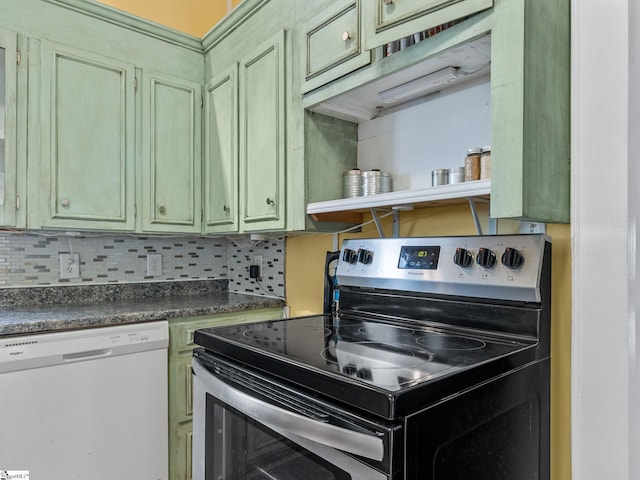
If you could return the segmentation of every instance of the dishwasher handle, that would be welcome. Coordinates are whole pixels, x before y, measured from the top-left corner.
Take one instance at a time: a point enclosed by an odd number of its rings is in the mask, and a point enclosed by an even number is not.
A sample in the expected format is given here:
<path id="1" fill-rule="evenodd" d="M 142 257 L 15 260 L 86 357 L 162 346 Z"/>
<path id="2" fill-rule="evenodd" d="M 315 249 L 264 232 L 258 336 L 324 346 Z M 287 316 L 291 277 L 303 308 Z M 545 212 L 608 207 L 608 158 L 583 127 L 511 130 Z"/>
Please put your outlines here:
<path id="1" fill-rule="evenodd" d="M 384 458 L 384 445 L 382 439 L 374 435 L 354 431 L 309 418 L 284 409 L 256 398 L 232 386 L 216 377 L 203 366 L 194 358 L 192 365 L 193 373 L 202 384 L 207 392 L 224 403 L 286 436 L 287 432 L 329 447 L 379 461 Z"/>
<path id="2" fill-rule="evenodd" d="M 99 349 L 86 351 L 69 353 L 63 354 L 63 361 L 66 362 L 85 360 L 89 360 L 95 358 L 99 358 L 106 357 L 111 355 L 113 351 L 111 348 L 105 348 Z"/>

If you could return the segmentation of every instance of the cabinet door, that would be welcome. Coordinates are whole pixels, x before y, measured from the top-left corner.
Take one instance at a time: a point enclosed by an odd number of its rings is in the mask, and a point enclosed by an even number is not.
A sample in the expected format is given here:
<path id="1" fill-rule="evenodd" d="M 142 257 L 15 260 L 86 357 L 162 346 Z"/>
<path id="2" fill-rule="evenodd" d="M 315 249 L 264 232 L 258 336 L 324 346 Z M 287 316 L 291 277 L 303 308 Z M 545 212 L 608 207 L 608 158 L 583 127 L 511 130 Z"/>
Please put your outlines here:
<path id="1" fill-rule="evenodd" d="M 205 93 L 205 128 L 204 175 L 205 209 L 205 233 L 220 232 L 232 232 L 238 230 L 238 66 L 235 64 L 208 82 Z"/>
<path id="2" fill-rule="evenodd" d="M 135 221 L 134 184 L 134 94 L 134 66 L 125 62 L 43 41 L 41 55 L 41 85 L 42 151 L 41 180 L 43 188 L 45 214 L 42 220 L 42 226 L 101 229 L 133 230 Z"/>
<path id="3" fill-rule="evenodd" d="M 240 61 L 240 179 L 242 231 L 284 228 L 285 223 L 285 84 L 284 31 L 281 31 L 261 44 Z"/>
<path id="4" fill-rule="evenodd" d="M 363 2 L 365 37 L 365 49 L 371 49 L 413 34 L 419 33 L 445 23 L 460 19 L 493 6 L 493 0 L 368 0 Z"/>
<path id="5" fill-rule="evenodd" d="M 17 49 L 17 34 L 0 28 L 0 226 L 16 226 L 17 162 L 17 67 L 16 53 Z"/>
<path id="6" fill-rule="evenodd" d="M 304 67 L 305 81 L 302 88 L 303 93 L 325 84 L 362 66 L 369 64 L 371 60 L 371 52 L 363 49 L 363 44 L 360 25 L 360 0 L 343 0 L 332 5 L 330 9 L 322 11 L 322 15 L 315 16 L 303 26 L 305 54 L 305 63 Z"/>
<path id="7" fill-rule="evenodd" d="M 201 107 L 202 97 L 200 84 L 158 73 L 145 71 L 143 75 L 143 124 L 142 147 L 143 154 L 142 187 L 142 227 L 144 231 L 163 232 L 186 232 L 195 233 L 201 231 Z"/>

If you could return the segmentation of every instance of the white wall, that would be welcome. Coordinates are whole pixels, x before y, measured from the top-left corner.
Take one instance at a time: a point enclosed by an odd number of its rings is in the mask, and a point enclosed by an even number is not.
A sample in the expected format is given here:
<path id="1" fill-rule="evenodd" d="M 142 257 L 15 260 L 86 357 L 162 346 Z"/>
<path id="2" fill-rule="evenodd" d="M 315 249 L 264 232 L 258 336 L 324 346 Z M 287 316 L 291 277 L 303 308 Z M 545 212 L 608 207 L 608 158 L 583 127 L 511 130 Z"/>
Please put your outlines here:
<path id="1" fill-rule="evenodd" d="M 638 420 L 629 402 L 637 403 L 637 360 L 635 356 L 635 305 L 638 300 L 636 284 L 636 215 L 639 210 L 635 190 L 640 180 L 637 164 L 638 123 L 632 104 L 637 105 L 637 68 L 629 70 L 629 49 L 632 44 L 637 48 L 637 13 L 633 18 L 635 25 L 629 25 L 630 6 L 637 0 L 572 0 L 572 231 L 573 246 L 572 341 L 572 478 L 581 480 L 624 479 L 639 478 L 637 443 L 634 438 L 638 431 Z"/>
<path id="2" fill-rule="evenodd" d="M 363 171 L 377 168 L 391 173 L 394 191 L 431 187 L 431 172 L 435 169 L 463 166 L 467 148 L 482 147 L 491 143 L 490 98 L 490 77 L 487 75 L 459 86 L 450 88 L 440 93 L 426 97 L 424 101 L 403 108 L 394 113 L 384 114 L 379 118 L 359 124 L 358 165 Z"/>

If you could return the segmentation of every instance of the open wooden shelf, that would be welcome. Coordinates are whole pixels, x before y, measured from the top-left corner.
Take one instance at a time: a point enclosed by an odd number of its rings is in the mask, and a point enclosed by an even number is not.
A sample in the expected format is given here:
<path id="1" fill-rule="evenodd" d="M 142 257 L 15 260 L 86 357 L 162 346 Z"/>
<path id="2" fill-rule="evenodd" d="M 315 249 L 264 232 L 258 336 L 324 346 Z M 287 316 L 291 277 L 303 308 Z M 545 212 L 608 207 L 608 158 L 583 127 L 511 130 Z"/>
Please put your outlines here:
<path id="1" fill-rule="evenodd" d="M 373 210 L 401 210 L 415 208 L 436 207 L 467 203 L 469 198 L 490 200 L 491 180 L 474 181 L 415 190 L 409 190 L 366 196 L 333 200 L 311 203 L 307 204 L 307 213 L 316 221 L 337 221 L 355 223 L 361 223 L 363 214 Z"/>

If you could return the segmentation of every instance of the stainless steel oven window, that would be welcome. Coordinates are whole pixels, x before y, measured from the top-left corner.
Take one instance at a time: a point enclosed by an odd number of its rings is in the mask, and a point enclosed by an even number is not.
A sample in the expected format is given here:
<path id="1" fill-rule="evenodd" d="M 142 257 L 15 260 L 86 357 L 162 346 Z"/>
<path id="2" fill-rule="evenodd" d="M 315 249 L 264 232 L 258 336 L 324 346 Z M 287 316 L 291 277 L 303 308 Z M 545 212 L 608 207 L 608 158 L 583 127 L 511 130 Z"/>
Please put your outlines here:
<path id="1" fill-rule="evenodd" d="M 310 419 L 304 419 L 318 424 L 300 422 L 299 416 L 273 406 L 265 408 L 264 402 L 247 398 L 246 394 L 217 379 L 194 359 L 193 480 L 226 480 L 271 479 L 283 480 L 304 478 L 308 480 L 387 480 L 388 476 L 334 447 L 339 446 L 375 456 L 381 455 L 379 441 L 374 435 L 369 438 L 358 432 L 345 431 Z"/>

